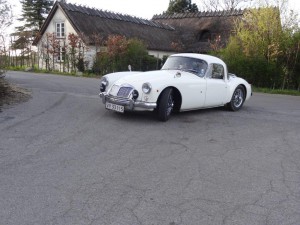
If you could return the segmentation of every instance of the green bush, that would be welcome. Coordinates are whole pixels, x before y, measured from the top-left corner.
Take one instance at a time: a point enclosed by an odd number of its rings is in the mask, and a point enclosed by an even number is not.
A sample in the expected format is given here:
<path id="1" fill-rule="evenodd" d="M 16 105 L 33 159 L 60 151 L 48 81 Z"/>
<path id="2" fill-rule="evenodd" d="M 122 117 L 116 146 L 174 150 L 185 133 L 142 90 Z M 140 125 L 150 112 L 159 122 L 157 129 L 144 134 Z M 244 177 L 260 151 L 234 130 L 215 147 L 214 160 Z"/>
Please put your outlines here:
<path id="1" fill-rule="evenodd" d="M 245 79 L 252 84 L 258 87 L 273 88 L 280 88 L 280 80 L 283 74 L 283 70 L 277 63 L 272 61 L 268 61 L 265 57 L 261 56 L 246 56 L 239 45 L 237 39 L 231 38 L 226 48 L 223 49 L 217 53 L 216 52 L 212 52 L 213 55 L 217 55 L 225 61 L 228 67 L 228 71 L 235 74 L 240 77 Z"/>
<path id="2" fill-rule="evenodd" d="M 77 66 L 78 71 L 83 72 L 85 71 L 85 67 L 83 58 L 79 58 L 81 59 L 78 59 Z"/>
<path id="3" fill-rule="evenodd" d="M 110 59 L 108 53 L 104 52 L 102 53 L 98 53 L 94 61 L 92 69 L 92 72 L 97 75 L 103 75 L 107 73 L 109 73 L 111 64 L 110 63 Z"/>
<path id="4" fill-rule="evenodd" d="M 152 56 L 148 55 L 147 49 L 143 42 L 137 39 L 130 39 L 126 41 L 126 47 L 124 52 L 113 52 L 115 53 L 108 52 L 104 52 L 98 53 L 94 61 L 92 71 L 96 74 L 103 75 L 108 73 L 120 71 L 124 71 L 128 70 L 128 65 L 130 65 L 133 71 L 146 71 L 159 69 L 161 66 L 161 60 Z"/>

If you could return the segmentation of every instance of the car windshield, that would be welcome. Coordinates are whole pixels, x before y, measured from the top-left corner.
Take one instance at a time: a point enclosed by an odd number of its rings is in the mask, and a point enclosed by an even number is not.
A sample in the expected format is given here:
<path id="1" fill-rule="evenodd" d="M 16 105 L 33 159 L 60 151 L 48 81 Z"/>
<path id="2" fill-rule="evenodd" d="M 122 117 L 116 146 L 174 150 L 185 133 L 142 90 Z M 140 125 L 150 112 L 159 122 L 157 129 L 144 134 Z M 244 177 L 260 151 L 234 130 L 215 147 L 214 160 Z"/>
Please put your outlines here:
<path id="1" fill-rule="evenodd" d="M 204 76 L 208 66 L 207 67 L 207 63 L 203 60 L 195 58 L 178 56 L 170 56 L 165 63 L 162 68 L 162 70 L 181 70 L 189 72 L 197 75 L 202 77 Z"/>

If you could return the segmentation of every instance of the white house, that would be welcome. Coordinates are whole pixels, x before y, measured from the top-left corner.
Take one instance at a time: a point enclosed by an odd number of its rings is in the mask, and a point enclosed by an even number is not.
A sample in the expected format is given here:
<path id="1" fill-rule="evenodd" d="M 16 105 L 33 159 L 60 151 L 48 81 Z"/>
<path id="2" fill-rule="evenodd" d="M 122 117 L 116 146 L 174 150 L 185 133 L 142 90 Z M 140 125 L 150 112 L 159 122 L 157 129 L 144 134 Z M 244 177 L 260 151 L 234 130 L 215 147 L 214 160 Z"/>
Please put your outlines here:
<path id="1" fill-rule="evenodd" d="M 127 15 L 119 14 L 57 1 L 54 5 L 33 44 L 37 46 L 40 51 L 40 67 L 44 67 L 51 64 L 54 69 L 61 70 L 64 66 L 64 53 L 70 50 L 70 44 L 69 35 L 74 34 L 80 36 L 82 41 L 79 49 L 76 49 L 76 54 L 82 54 L 89 67 L 91 67 L 96 54 L 101 49 L 105 48 L 104 41 L 110 35 L 121 35 L 127 38 L 136 38 L 142 40 L 146 45 L 149 54 L 159 58 L 177 52 L 196 52 L 205 53 L 209 51 L 212 43 L 217 39 L 220 45 L 226 43 L 232 30 L 233 21 L 242 16 L 245 10 L 238 10 L 207 12 L 185 13 L 155 15 L 151 20 L 147 20 L 134 17 Z M 68 50 L 65 46 L 69 46 Z"/>
<path id="2" fill-rule="evenodd" d="M 40 52 L 40 67 L 45 67 L 47 59 L 56 70 L 61 70 L 64 59 L 65 46 L 70 45 L 69 34 L 74 34 L 82 37 L 82 50 L 84 47 L 84 60 L 88 62 L 90 68 L 96 53 L 105 46 L 99 47 L 95 40 L 95 36 L 104 40 L 110 35 L 121 35 L 130 38 L 137 38 L 143 41 L 146 45 L 150 55 L 161 58 L 165 55 L 169 55 L 175 52 L 172 43 L 176 41 L 176 33 L 173 27 L 156 22 L 125 15 L 99 10 L 62 2 L 56 2 L 53 7 L 48 16 L 33 44 L 36 45 L 39 50 L 44 49 Z M 46 53 L 45 49 L 49 49 Z"/>

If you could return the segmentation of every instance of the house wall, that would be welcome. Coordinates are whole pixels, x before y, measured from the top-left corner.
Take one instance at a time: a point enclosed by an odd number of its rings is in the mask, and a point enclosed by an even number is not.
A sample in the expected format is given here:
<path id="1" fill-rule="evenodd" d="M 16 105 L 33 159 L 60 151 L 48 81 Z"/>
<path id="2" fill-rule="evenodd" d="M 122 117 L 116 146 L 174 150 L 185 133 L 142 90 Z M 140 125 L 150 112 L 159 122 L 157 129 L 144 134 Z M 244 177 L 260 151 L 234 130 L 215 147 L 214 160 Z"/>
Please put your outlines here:
<path id="1" fill-rule="evenodd" d="M 148 50 L 148 54 L 161 59 L 165 56 L 167 56 L 177 53 L 175 52 L 160 51 L 152 50 Z"/>
<path id="2" fill-rule="evenodd" d="M 58 7 L 58 8 L 54 15 L 45 32 L 46 33 L 51 33 L 55 32 L 55 23 L 62 22 L 66 23 L 65 24 L 65 28 L 66 38 L 68 34 L 68 33 L 72 33 L 76 34 L 76 32 L 71 24 L 66 17 L 62 10 Z"/>
<path id="3" fill-rule="evenodd" d="M 94 60 L 97 52 L 97 50 L 95 46 L 88 46 L 87 50 L 85 54 L 85 60 L 87 64 L 87 68 L 90 69 L 93 67 Z"/>
<path id="4" fill-rule="evenodd" d="M 51 34 L 55 33 L 56 31 L 56 23 L 59 23 L 64 22 L 65 28 L 65 37 L 63 38 L 58 38 L 58 39 L 62 44 L 65 40 L 66 44 L 68 41 L 68 35 L 71 33 L 78 35 L 72 25 L 66 17 L 63 11 L 58 7 L 52 19 L 46 29 L 42 37 L 37 45 L 38 49 L 42 50 L 42 45 L 45 45 L 46 41 L 46 35 L 50 33 Z M 92 47 L 85 47 L 86 52 L 84 53 L 85 55 L 85 61 L 88 61 L 88 66 L 90 67 L 92 66 L 93 58 L 94 54 L 95 56 L 95 49 Z M 39 52 L 39 67 L 45 69 L 46 67 L 46 55 L 41 52 Z M 64 70 L 62 64 L 64 63 L 57 61 L 56 57 L 54 60 L 54 70 L 63 71 L 67 69 Z M 52 60 L 50 61 L 53 62 L 52 58 L 48 60 Z"/>

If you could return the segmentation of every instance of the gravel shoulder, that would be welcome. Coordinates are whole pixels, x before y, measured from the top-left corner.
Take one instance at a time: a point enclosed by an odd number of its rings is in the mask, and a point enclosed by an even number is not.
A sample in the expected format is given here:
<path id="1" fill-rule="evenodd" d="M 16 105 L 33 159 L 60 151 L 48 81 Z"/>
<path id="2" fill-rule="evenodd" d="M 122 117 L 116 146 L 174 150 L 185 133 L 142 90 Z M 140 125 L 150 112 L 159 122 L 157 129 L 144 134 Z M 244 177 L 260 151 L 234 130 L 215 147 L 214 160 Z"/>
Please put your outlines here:
<path id="1" fill-rule="evenodd" d="M 0 110 L 1 112 L 2 108 L 7 106 L 16 104 L 27 101 L 31 98 L 31 93 L 26 89 L 22 88 L 10 83 L 6 80 L 4 78 L 0 78 Z"/>

